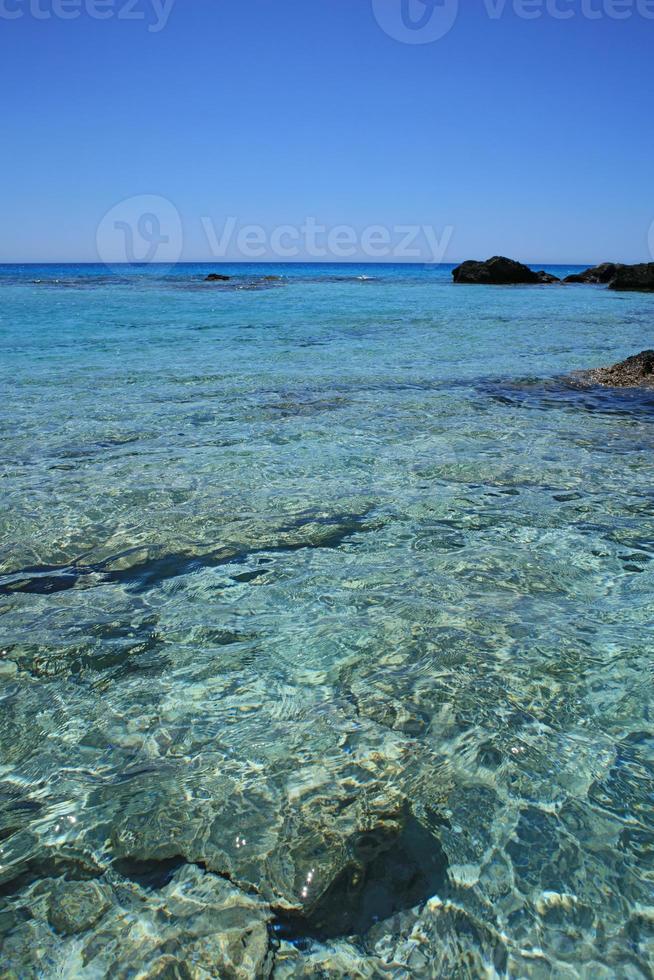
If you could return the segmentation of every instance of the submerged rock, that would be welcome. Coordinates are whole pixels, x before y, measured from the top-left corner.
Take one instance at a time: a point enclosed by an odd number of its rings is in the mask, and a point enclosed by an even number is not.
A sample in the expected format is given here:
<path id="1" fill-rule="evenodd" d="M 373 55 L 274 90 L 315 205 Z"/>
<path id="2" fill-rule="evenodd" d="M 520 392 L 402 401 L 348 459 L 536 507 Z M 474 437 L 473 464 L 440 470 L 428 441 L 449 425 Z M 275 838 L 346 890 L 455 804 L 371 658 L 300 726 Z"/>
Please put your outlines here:
<path id="1" fill-rule="evenodd" d="M 31 980 L 44 976 L 93 976 L 129 980 L 137 975 L 144 980 L 206 980 L 209 976 L 242 980 L 270 977 L 274 961 L 274 950 L 269 925 L 274 913 L 259 896 L 245 893 L 228 882 L 193 865 L 182 864 L 164 887 L 144 886 L 126 879 L 110 869 L 102 880 L 87 882 L 47 879 L 17 895 L 11 931 L 0 932 L 0 944 L 4 939 L 0 977 L 5 977 L 2 967 L 10 963 L 16 967 L 16 978 Z M 20 912 L 29 907 L 29 916 Z"/>
<path id="2" fill-rule="evenodd" d="M 342 845 L 334 848 L 328 832 L 323 831 L 328 851 L 333 853 L 332 873 L 326 881 L 327 887 L 313 889 L 314 869 L 309 872 L 302 894 L 304 902 L 303 907 L 282 912 L 277 921 L 277 931 L 281 938 L 296 940 L 304 937 L 323 939 L 365 935 L 376 923 L 386 921 L 398 912 L 418 906 L 446 888 L 448 860 L 432 828 L 417 820 L 406 801 L 391 795 L 370 801 L 366 813 L 359 811 L 356 829 Z"/>
<path id="3" fill-rule="evenodd" d="M 394 762 L 375 752 L 368 757 L 343 754 L 342 769 L 310 767 L 292 777 L 281 793 L 272 786 L 250 787 L 244 796 L 237 782 L 212 786 L 210 803 L 175 815 L 151 802 L 147 813 L 126 815 L 112 836 L 113 871 L 143 888 L 163 888 L 186 861 L 227 879 L 245 893 L 256 892 L 276 910 L 282 937 L 339 936 L 364 933 L 375 922 L 425 901 L 445 885 L 448 864 L 438 838 L 438 808 L 415 804 L 406 793 L 388 785 L 393 774 L 408 780 L 419 749 L 385 735 Z M 433 786 L 444 787 L 442 775 L 433 771 L 428 795 L 434 795 Z"/>
<path id="4" fill-rule="evenodd" d="M 305 941 L 300 944 L 282 941 L 275 956 L 274 980 L 313 980 L 317 977 L 327 980 L 339 980 L 344 977 L 350 980 L 374 980 L 385 976 L 389 973 L 387 965 L 378 957 L 372 955 L 358 943 L 346 940 L 332 941 L 325 943 L 314 941 Z"/>
<path id="5" fill-rule="evenodd" d="M 502 285 L 525 284 L 546 284 L 559 282 L 558 278 L 543 271 L 535 272 L 526 265 L 502 256 L 496 256 L 484 262 L 471 260 L 465 262 L 453 270 L 454 282 L 462 284 L 481 284 Z"/>
<path id="6" fill-rule="evenodd" d="M 68 936 L 84 932 L 96 925 L 111 906 L 111 894 L 110 890 L 94 881 L 71 881 L 61 880 L 51 892 L 48 916 L 49 923 L 59 935 Z"/>
<path id="7" fill-rule="evenodd" d="M 231 277 L 226 275 L 213 273 L 208 275 L 205 279 L 206 282 L 219 282 L 230 281 Z"/>
<path id="8" fill-rule="evenodd" d="M 484 908 L 469 900 L 472 909 L 467 909 L 460 901 L 455 903 L 434 896 L 417 916 L 398 917 L 394 930 L 372 930 L 368 946 L 372 961 L 393 965 L 395 977 L 493 977 L 546 975 L 533 973 L 523 969 L 510 970 L 510 949 L 503 934 L 497 931 L 484 920 Z"/>
<path id="9" fill-rule="evenodd" d="M 191 971 L 191 967 L 184 961 L 170 954 L 166 954 L 156 960 L 152 966 L 143 977 L 143 980 L 193 980 L 196 975 Z"/>
<path id="10" fill-rule="evenodd" d="M 576 379 L 586 383 L 617 387 L 643 387 L 654 388 L 654 350 L 646 350 L 619 363 L 606 368 L 600 368 L 585 372 L 581 372 L 575 375 Z"/>

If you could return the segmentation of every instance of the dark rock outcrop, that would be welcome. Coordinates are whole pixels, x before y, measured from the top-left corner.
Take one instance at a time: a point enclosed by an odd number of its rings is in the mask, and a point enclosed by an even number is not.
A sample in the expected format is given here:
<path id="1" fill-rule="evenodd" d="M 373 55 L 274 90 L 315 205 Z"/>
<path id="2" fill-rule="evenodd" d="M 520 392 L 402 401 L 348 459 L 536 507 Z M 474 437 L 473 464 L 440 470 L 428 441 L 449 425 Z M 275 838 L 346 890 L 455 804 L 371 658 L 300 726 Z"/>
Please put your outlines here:
<path id="1" fill-rule="evenodd" d="M 526 265 L 501 256 L 496 256 L 484 262 L 469 260 L 454 269 L 452 274 L 455 283 L 466 284 L 488 284 L 495 285 L 538 284 L 558 282 L 557 278 L 544 272 L 535 272 Z"/>
<path id="2" fill-rule="evenodd" d="M 538 280 L 541 284 L 554 284 L 562 282 L 558 277 L 554 275 L 541 270 L 536 273 Z"/>
<path id="3" fill-rule="evenodd" d="M 584 272 L 568 276 L 562 281 L 565 283 L 594 284 L 608 284 L 614 277 L 619 267 L 617 263 L 604 263 L 597 266 L 588 268 Z"/>
<path id="4" fill-rule="evenodd" d="M 609 288 L 613 290 L 622 291 L 635 291 L 654 292 L 654 263 L 644 263 L 633 265 L 621 265 L 616 268 L 615 274 L 609 283 Z"/>
<path id="5" fill-rule="evenodd" d="M 576 379 L 588 384 L 597 384 L 616 387 L 643 387 L 654 388 L 654 350 L 646 350 L 619 363 L 606 368 L 600 368 L 577 374 Z"/>
<path id="6" fill-rule="evenodd" d="M 646 263 L 631 265 L 616 263 L 604 263 L 585 270 L 584 272 L 568 276 L 564 280 L 565 284 L 573 283 L 599 285 L 607 285 L 610 289 L 618 291 L 642 291 L 649 292 L 654 291 L 654 263 Z"/>
<path id="7" fill-rule="evenodd" d="M 229 281 L 231 277 L 226 275 L 212 273 L 207 276 L 205 280 L 207 282 L 220 282 Z"/>

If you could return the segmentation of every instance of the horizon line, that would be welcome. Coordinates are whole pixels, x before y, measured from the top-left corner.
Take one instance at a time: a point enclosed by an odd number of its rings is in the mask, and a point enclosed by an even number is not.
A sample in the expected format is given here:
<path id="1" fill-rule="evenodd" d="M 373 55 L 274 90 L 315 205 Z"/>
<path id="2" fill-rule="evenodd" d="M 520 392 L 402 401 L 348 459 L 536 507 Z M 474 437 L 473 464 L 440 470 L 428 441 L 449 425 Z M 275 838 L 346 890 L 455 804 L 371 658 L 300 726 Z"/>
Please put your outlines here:
<path id="1" fill-rule="evenodd" d="M 256 259 L 252 260 L 223 258 L 219 260 L 205 259 L 193 259 L 174 262 L 139 262 L 117 261 L 107 262 L 100 260 L 50 259 L 0 260 L 0 267 L 6 266 L 57 265 L 100 266 L 111 268 L 118 266 L 129 268 L 174 268 L 178 266 L 209 265 L 213 266 L 236 265 L 250 266 L 259 265 L 291 266 L 295 265 L 340 266 L 347 265 L 428 267 L 456 266 L 471 259 L 458 259 L 443 262 L 357 259 L 329 260 L 305 259 Z M 582 261 L 516 260 L 528 266 L 555 267 L 579 266 L 590 267 L 609 262 L 617 264 L 640 264 L 640 262 L 622 262 L 622 260 L 605 259 L 600 262 L 586 260 Z M 474 259 L 471 261 L 488 261 L 481 259 Z M 642 264 L 648 264 L 645 259 Z"/>

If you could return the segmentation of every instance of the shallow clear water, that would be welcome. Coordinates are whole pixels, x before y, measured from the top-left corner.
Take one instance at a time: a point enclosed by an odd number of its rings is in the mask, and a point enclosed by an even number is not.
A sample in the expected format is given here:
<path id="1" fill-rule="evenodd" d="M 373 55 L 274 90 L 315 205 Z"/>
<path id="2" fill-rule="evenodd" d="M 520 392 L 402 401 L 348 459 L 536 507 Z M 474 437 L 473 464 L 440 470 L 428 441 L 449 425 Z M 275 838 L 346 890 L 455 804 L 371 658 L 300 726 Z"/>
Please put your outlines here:
<path id="1" fill-rule="evenodd" d="M 10 977 L 398 976 L 650 977 L 654 966 L 652 656 L 654 608 L 654 395 L 576 388 L 560 378 L 572 370 L 610 363 L 652 345 L 654 297 L 586 287 L 454 287 L 448 268 L 317 266 L 227 268 L 228 284 L 204 284 L 205 267 L 135 268 L 120 277 L 101 267 L 0 267 L 0 415 L 0 961 Z"/>

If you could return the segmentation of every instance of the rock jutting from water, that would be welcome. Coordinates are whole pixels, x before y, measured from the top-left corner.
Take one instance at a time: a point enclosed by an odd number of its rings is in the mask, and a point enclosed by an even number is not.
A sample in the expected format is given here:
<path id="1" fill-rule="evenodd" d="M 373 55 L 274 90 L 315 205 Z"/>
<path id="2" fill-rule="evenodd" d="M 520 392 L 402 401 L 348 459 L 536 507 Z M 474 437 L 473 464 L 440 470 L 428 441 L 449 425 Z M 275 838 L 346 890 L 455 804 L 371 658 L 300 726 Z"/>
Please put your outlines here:
<path id="1" fill-rule="evenodd" d="M 205 282 L 223 282 L 230 281 L 231 277 L 226 275 L 220 274 L 212 273 L 205 278 Z"/>
<path id="2" fill-rule="evenodd" d="M 544 271 L 535 272 L 526 265 L 502 256 L 496 256 L 482 262 L 471 260 L 465 262 L 453 270 L 454 283 L 461 284 L 507 285 L 528 284 L 537 285 L 559 283 L 560 279 Z"/>
<path id="3" fill-rule="evenodd" d="M 533 285 L 566 284 L 603 285 L 614 291 L 631 291 L 654 292 L 654 262 L 631 265 L 608 262 L 588 268 L 581 272 L 570 275 L 563 280 L 543 270 L 536 271 L 521 263 L 502 256 L 496 256 L 485 261 L 468 260 L 455 268 L 452 273 L 455 284 L 500 285 L 514 285 L 529 284 Z"/>
<path id="4" fill-rule="evenodd" d="M 640 291 L 649 292 L 654 291 L 654 262 L 631 265 L 607 262 L 587 269 L 581 273 L 570 275 L 563 280 L 565 284 L 577 284 L 608 285 L 609 289 L 617 291 Z"/>
<path id="5" fill-rule="evenodd" d="M 575 377 L 586 383 L 617 387 L 643 387 L 654 388 L 654 350 L 646 350 L 623 361 L 611 366 L 578 373 Z"/>
<path id="6" fill-rule="evenodd" d="M 620 291 L 633 291 L 654 292 L 654 263 L 644 263 L 640 264 L 627 266 L 618 266 L 615 276 L 609 284 L 609 289 Z"/>
<path id="7" fill-rule="evenodd" d="M 583 284 L 606 285 L 614 278 L 618 267 L 617 263 L 611 263 L 607 262 L 597 266 L 588 268 L 581 273 L 574 274 L 566 277 L 563 281 L 566 284 Z"/>

